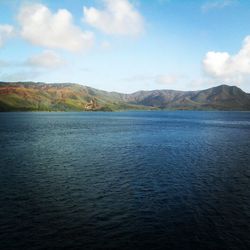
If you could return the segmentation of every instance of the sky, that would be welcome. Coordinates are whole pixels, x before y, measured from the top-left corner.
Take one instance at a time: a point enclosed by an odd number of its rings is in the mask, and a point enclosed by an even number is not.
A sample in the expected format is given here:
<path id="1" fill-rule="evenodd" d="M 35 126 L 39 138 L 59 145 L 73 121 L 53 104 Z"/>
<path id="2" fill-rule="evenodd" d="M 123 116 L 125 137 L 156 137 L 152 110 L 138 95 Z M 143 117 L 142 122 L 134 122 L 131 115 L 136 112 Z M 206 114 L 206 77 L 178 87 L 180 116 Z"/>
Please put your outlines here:
<path id="1" fill-rule="evenodd" d="M 68 82 L 81 84 L 104 90 L 130 93 L 140 90 L 163 89 L 188 90 L 195 90 L 204 89 L 222 84 L 235 85 L 250 93 L 250 0 L 244 0 L 32 0 L 0 0 L 0 81 L 30 81 L 54 83 Z"/>

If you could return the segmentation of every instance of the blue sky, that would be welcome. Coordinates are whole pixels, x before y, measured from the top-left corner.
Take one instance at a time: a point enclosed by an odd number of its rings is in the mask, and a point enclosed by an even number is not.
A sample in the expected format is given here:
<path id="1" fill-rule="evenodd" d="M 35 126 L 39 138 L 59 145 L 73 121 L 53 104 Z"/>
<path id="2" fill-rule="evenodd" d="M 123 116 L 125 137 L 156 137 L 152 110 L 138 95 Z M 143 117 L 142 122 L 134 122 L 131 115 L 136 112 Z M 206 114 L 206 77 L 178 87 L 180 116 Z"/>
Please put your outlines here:
<path id="1" fill-rule="evenodd" d="M 106 90 L 124 92 L 128 93 L 143 89 L 167 89 L 190 90 L 202 89 L 221 84 L 236 85 L 250 93 L 250 1 L 246 0 L 118 0 L 41 0 L 34 1 L 0 0 L 0 80 L 7 81 L 74 82 Z"/>

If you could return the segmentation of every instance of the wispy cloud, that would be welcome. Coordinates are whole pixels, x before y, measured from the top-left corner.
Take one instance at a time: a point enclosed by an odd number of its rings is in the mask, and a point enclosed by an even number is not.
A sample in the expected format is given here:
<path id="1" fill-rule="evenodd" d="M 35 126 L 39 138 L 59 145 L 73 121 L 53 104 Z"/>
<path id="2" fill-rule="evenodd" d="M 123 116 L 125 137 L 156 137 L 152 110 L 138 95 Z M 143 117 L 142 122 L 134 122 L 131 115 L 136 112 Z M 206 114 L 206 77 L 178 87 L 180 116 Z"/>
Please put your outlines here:
<path id="1" fill-rule="evenodd" d="M 165 75 L 160 75 L 156 76 L 155 80 L 156 82 L 157 83 L 163 85 L 177 84 L 178 83 L 184 78 L 184 75 L 178 74 L 163 74 Z"/>
<path id="2" fill-rule="evenodd" d="M 126 78 L 122 79 L 127 82 L 143 82 L 149 84 L 154 84 L 161 85 L 165 87 L 171 87 L 177 85 L 181 82 L 181 80 L 185 79 L 185 75 L 181 74 L 168 73 L 168 74 L 149 75 L 135 75 L 131 77 Z"/>
<path id="3" fill-rule="evenodd" d="M 19 61 L 12 61 L 0 60 L 0 69 L 1 67 L 10 68 L 34 68 L 47 69 L 47 70 L 51 69 L 55 69 L 66 64 L 66 63 L 60 55 L 55 52 L 51 50 L 45 50 L 40 53 L 41 54 L 36 54 L 29 57 L 25 60 Z"/>
<path id="4" fill-rule="evenodd" d="M 201 8 L 202 11 L 205 12 L 206 12 L 217 9 L 221 9 L 235 5 L 238 1 L 239 0 L 218 0 L 214 1 L 209 1 L 203 4 Z"/>
<path id="5" fill-rule="evenodd" d="M 101 48 L 104 49 L 110 49 L 111 47 L 111 43 L 107 41 L 102 41 L 100 45 Z"/>
<path id="6" fill-rule="evenodd" d="M 2 25 L 0 23 L 0 47 L 2 47 L 7 40 L 14 35 L 14 27 L 10 25 L 6 24 Z"/>
<path id="7" fill-rule="evenodd" d="M 32 80 L 36 78 L 42 74 L 43 73 L 39 71 L 29 70 L 22 70 L 20 71 L 19 71 L 11 73 L 5 73 L 0 75 L 0 79 L 3 81 L 11 81 L 9 82 L 16 81 L 28 81 Z"/>
<path id="8" fill-rule="evenodd" d="M 33 67 L 50 68 L 56 68 L 61 66 L 65 64 L 64 60 L 56 53 L 54 51 L 48 50 L 46 50 L 41 53 L 42 54 L 35 55 L 29 58 L 28 59 L 26 64 L 29 66 Z"/>

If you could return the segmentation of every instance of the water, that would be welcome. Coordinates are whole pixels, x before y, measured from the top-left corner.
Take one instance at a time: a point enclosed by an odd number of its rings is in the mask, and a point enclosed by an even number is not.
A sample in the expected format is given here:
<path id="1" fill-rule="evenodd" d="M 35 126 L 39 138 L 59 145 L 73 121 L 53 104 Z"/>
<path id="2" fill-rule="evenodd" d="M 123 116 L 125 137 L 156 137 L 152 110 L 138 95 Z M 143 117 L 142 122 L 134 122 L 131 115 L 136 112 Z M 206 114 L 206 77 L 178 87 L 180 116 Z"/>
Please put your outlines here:
<path id="1" fill-rule="evenodd" d="M 177 112 L 64 113 L 0 113 L 0 249 L 6 250 L 17 249 L 250 249 L 250 112 L 188 112 Z"/>

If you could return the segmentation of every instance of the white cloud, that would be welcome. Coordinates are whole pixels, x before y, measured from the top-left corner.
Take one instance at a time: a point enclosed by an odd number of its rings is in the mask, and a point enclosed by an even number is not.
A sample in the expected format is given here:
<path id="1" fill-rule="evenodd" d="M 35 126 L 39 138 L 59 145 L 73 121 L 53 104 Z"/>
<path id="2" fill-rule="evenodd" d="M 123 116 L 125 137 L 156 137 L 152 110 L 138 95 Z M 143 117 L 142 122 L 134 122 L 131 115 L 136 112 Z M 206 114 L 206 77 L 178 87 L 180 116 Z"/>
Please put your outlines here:
<path id="1" fill-rule="evenodd" d="M 52 13 L 47 7 L 41 4 L 32 4 L 30 5 L 26 5 L 21 8 L 18 17 L 19 22 L 21 26 L 21 36 L 33 44 L 49 48 L 58 48 L 67 50 L 75 52 L 90 48 L 92 46 L 94 38 L 92 33 L 83 31 L 73 23 L 73 19 L 71 14 L 68 10 L 64 9 L 59 9 L 56 13 Z"/>
<path id="2" fill-rule="evenodd" d="M 143 32 L 144 28 L 144 21 L 142 16 L 128 0 L 103 0 L 105 4 L 105 8 L 103 10 L 99 10 L 93 7 L 88 8 L 86 7 L 83 8 L 84 16 L 84 21 L 90 25 L 98 29 L 107 34 L 114 35 L 122 35 L 135 36 Z"/>
<path id="3" fill-rule="evenodd" d="M 250 75 L 250 36 L 247 36 L 244 40 L 243 46 L 237 54 L 231 55 L 227 52 L 213 52 L 215 51 L 208 52 L 203 60 L 203 67 L 204 71 L 208 76 L 218 80 L 222 80 L 225 82 L 243 83 Z"/>
<path id="4" fill-rule="evenodd" d="M 223 8 L 231 6 L 235 4 L 239 0 L 218 0 L 216 1 L 209 1 L 204 4 L 203 4 L 201 8 L 203 12 L 205 12 L 215 9 L 223 9 Z"/>
<path id="5" fill-rule="evenodd" d="M 6 25 L 0 25 L 0 47 L 2 47 L 6 41 L 8 39 L 13 36 L 14 32 L 14 27 L 10 25 L 4 24 Z"/>
<path id="6" fill-rule="evenodd" d="M 61 66 L 65 63 L 61 57 L 53 51 L 49 50 L 46 50 L 41 53 L 41 54 L 30 57 L 27 61 L 27 65 L 31 66 L 47 68 L 55 68 Z"/>

